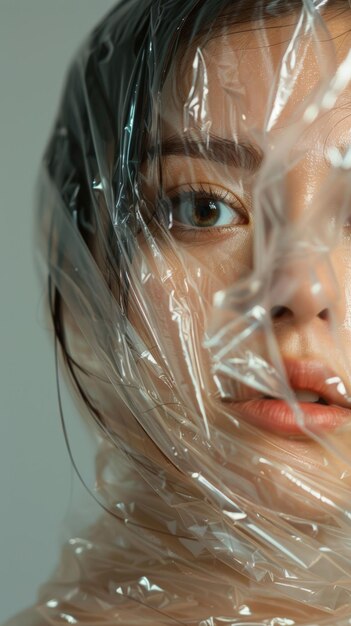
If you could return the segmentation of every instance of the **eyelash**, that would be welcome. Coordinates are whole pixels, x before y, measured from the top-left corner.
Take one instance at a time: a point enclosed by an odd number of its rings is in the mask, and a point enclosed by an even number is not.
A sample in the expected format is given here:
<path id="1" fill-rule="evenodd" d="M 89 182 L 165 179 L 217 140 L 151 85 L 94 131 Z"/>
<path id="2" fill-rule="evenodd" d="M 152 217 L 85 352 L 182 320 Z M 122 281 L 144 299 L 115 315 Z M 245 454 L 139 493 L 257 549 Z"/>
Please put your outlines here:
<path id="1" fill-rule="evenodd" d="M 177 194 L 170 192 L 168 198 L 171 204 L 177 200 L 181 202 L 181 197 L 187 194 L 193 194 L 194 201 L 208 200 L 225 203 L 231 209 L 239 215 L 241 219 L 240 223 L 237 222 L 232 225 L 201 227 L 192 226 L 174 222 L 170 230 L 175 237 L 181 240 L 190 242 L 203 241 L 207 239 L 214 240 L 218 240 L 218 238 L 225 238 L 229 235 L 237 231 L 238 226 L 248 225 L 249 221 L 249 217 L 247 212 L 243 205 L 234 194 L 222 188 L 216 187 L 209 184 L 200 183 L 196 185 L 189 184 Z"/>

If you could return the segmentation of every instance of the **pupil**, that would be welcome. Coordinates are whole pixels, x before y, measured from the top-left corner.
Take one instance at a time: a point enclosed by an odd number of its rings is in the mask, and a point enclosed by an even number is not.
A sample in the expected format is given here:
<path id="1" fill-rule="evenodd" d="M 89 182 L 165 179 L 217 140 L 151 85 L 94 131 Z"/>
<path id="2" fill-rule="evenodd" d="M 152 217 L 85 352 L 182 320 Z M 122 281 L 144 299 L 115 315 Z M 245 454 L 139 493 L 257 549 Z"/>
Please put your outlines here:
<path id="1" fill-rule="evenodd" d="M 206 227 L 207 226 L 213 226 L 218 219 L 218 209 L 215 202 L 204 199 L 203 201 L 198 201 L 194 209 L 193 214 L 193 219 L 194 225 Z"/>

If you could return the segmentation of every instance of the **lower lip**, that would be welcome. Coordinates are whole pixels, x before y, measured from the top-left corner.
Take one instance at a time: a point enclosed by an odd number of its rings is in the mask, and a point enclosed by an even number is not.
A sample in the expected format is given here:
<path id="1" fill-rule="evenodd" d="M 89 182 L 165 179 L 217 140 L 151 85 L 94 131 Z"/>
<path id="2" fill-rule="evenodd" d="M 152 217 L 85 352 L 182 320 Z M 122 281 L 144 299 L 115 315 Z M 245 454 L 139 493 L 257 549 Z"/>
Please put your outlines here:
<path id="1" fill-rule="evenodd" d="M 298 404 L 304 416 L 305 422 L 305 428 L 303 429 L 298 425 L 296 413 L 293 410 L 287 403 L 281 400 L 262 399 L 236 403 L 234 404 L 236 411 L 246 421 L 251 424 L 265 430 L 287 436 L 300 435 L 306 435 L 306 431 L 317 434 L 321 432 L 331 432 L 351 421 L 351 410 L 333 405 L 322 405 L 304 402 Z"/>

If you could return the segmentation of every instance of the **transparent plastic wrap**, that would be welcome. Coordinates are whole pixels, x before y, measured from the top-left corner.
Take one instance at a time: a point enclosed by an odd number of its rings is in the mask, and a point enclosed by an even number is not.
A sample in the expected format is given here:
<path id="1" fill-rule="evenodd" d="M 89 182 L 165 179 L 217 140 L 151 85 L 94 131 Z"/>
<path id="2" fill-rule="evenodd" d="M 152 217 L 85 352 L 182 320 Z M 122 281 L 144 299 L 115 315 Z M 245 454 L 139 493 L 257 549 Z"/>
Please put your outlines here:
<path id="1" fill-rule="evenodd" d="M 14 624 L 162 625 L 343 626 L 351 623 L 351 286 L 351 10 L 347 1 L 307 0 L 130 0 L 121 2 L 93 32 L 72 64 L 56 123 L 43 163 L 37 224 L 50 282 L 50 303 L 61 354 L 96 442 L 95 470 L 92 478 L 70 437 L 70 417 L 62 410 L 67 441 L 76 470 L 102 510 L 98 521 L 67 542 L 57 574 L 41 591 L 39 603 Z"/>

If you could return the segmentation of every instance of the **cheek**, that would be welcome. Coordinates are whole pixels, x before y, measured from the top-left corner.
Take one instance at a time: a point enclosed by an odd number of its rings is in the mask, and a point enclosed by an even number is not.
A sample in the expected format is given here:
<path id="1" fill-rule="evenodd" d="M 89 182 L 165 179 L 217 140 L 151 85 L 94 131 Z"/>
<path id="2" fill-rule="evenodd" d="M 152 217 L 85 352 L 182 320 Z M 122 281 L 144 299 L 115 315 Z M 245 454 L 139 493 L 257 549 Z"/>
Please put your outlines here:
<path id="1" fill-rule="evenodd" d="M 136 328 L 144 334 L 148 328 L 148 334 L 156 332 L 161 342 L 165 336 L 176 334 L 180 327 L 182 317 L 186 320 L 190 319 L 197 336 L 205 331 L 206 320 L 213 308 L 213 300 L 216 292 L 229 287 L 252 271 L 252 234 L 250 228 L 240 228 L 235 235 L 220 242 L 196 242 L 189 244 L 176 242 L 175 248 L 161 241 L 156 254 L 144 243 L 140 246 L 140 254 L 132 261 L 133 288 L 128 297 L 128 318 Z"/>
<path id="2" fill-rule="evenodd" d="M 226 289 L 235 284 L 240 279 L 247 276 L 252 270 L 252 256 L 253 238 L 251 226 L 238 227 L 237 233 L 219 242 L 214 241 L 203 244 L 194 244 L 183 250 L 184 260 L 188 281 L 193 283 L 201 299 L 212 306 L 214 294 L 219 290 Z"/>
<path id="3" fill-rule="evenodd" d="M 136 284 L 134 289 L 130 291 L 128 301 L 128 319 L 162 370 L 167 376 L 176 390 L 179 400 L 183 401 L 184 397 L 193 397 L 192 389 L 191 372 L 192 365 L 188 354 L 197 355 L 204 367 L 201 343 L 204 331 L 204 321 L 201 292 L 204 288 L 202 277 L 196 277 L 198 264 L 194 263 L 186 270 L 182 259 L 170 258 L 168 250 L 161 250 L 162 261 L 158 263 L 152 255 L 149 249 L 143 249 L 143 259 L 135 258 L 133 262 L 133 271 Z M 148 266 L 147 279 L 141 282 L 141 270 Z M 160 383 L 157 389 L 162 392 Z"/>
<path id="4" fill-rule="evenodd" d="M 351 357 L 351 234 L 344 237 L 342 241 L 337 244 L 330 257 L 331 267 L 337 296 L 332 304 L 331 302 L 332 318 L 334 323 L 333 334 L 335 345 L 339 345 L 341 349 L 349 361 Z"/>
<path id="5" fill-rule="evenodd" d="M 141 245 L 141 254 L 133 260 L 132 268 L 135 284 L 128 297 L 128 318 L 152 355 L 173 382 L 180 401 L 192 406 L 197 412 L 198 390 L 203 389 L 204 401 L 208 406 L 212 397 L 218 391 L 211 374 L 210 354 L 203 346 L 205 335 L 212 321 L 214 296 L 217 291 L 228 288 L 251 270 L 252 246 L 250 231 L 243 229 L 237 236 L 222 242 L 190 245 L 186 246 L 177 243 L 179 254 L 175 254 L 165 245 L 160 245 L 158 260 L 145 245 Z"/>
<path id="6" fill-rule="evenodd" d="M 342 327 L 342 331 L 347 334 L 349 347 L 348 352 L 351 353 L 351 274 L 351 237 L 349 237 L 342 254 L 335 264 L 335 271 L 338 282 L 339 282 L 341 295 L 340 299 L 342 302 L 342 314 L 343 320 Z"/>

